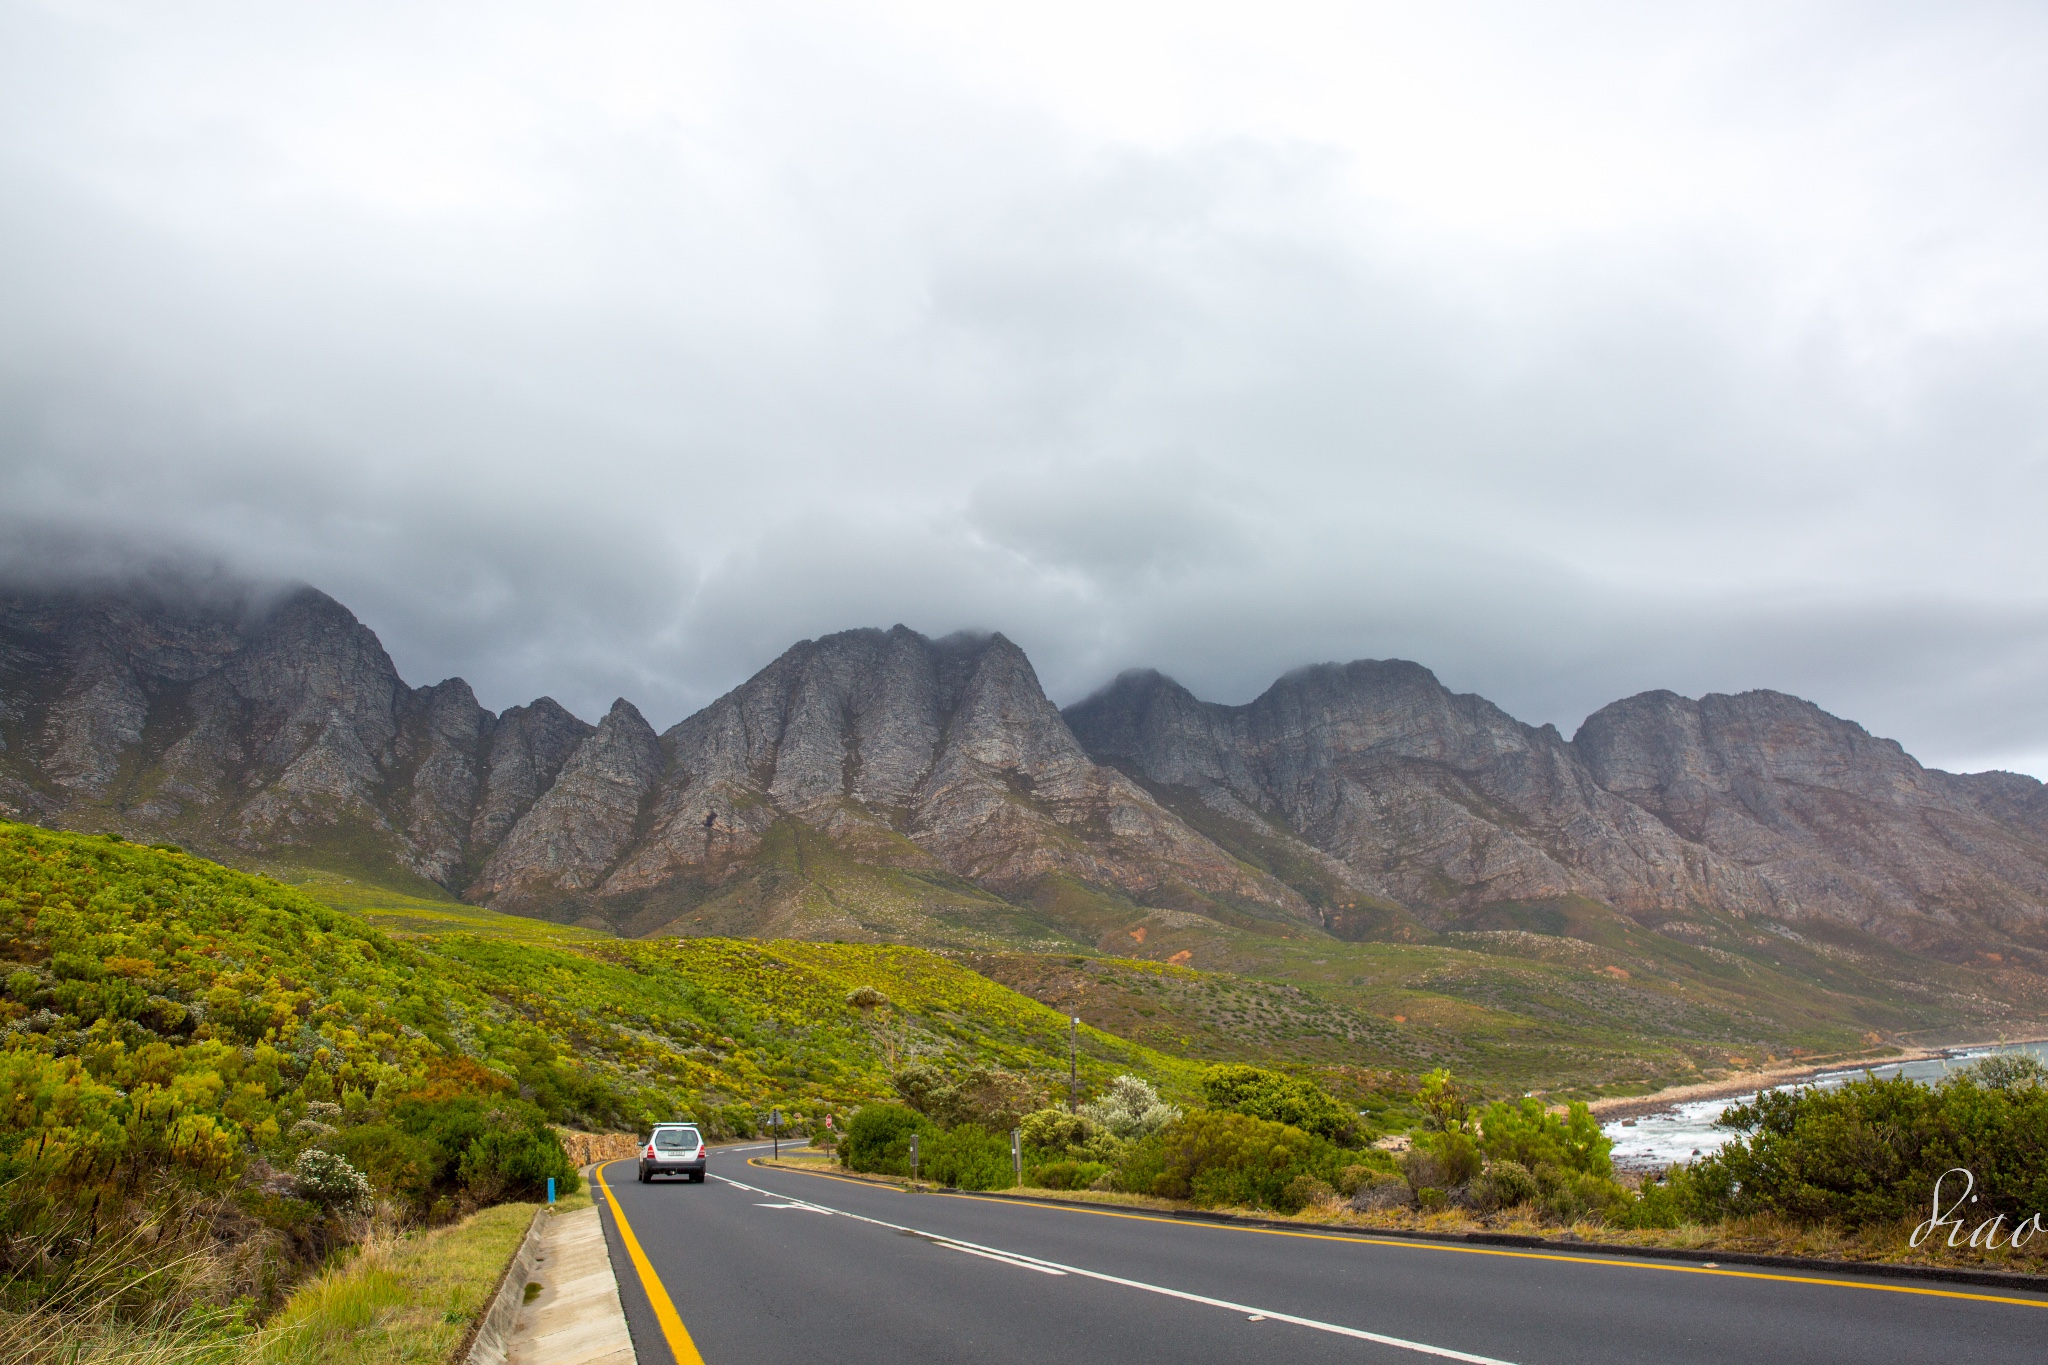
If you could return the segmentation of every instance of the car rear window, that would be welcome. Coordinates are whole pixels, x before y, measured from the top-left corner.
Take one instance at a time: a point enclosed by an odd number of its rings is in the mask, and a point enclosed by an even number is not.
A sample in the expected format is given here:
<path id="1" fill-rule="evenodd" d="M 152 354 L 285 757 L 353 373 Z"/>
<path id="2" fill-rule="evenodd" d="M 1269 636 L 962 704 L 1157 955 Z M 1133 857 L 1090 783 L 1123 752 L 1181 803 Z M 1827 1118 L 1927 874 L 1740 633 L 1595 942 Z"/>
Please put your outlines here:
<path id="1" fill-rule="evenodd" d="M 697 1130 L 685 1128 L 657 1129 L 654 1135 L 654 1144 L 657 1148 L 670 1149 L 694 1149 L 699 1146 L 701 1140 Z"/>

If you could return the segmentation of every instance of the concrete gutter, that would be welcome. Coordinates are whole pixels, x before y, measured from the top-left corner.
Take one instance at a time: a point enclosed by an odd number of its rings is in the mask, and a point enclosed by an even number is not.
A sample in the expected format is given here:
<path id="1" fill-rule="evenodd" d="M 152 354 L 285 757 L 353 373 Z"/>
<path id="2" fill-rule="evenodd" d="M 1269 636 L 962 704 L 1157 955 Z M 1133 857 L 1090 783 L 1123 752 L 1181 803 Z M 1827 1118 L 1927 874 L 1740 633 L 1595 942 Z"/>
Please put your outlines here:
<path id="1" fill-rule="evenodd" d="M 499 1280 L 497 1288 L 488 1307 L 479 1319 L 458 1359 L 470 1365 L 505 1365 L 507 1342 L 524 1296 L 524 1289 L 539 1262 L 549 1210 L 544 1207 L 536 1211 L 525 1236 Z"/>
<path id="2" fill-rule="evenodd" d="M 459 1358 L 467 1365 L 637 1365 L 637 1358 L 624 1314 L 598 1211 L 592 1207 L 565 1214 L 542 1208 L 508 1268 L 467 1352 Z"/>

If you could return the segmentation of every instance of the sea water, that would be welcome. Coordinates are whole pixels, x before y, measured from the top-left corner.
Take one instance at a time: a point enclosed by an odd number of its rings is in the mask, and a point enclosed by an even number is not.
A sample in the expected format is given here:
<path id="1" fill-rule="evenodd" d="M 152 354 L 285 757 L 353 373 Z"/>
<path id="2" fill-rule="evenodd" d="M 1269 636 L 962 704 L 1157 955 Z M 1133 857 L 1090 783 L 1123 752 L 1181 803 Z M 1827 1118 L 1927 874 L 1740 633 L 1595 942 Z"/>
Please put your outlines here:
<path id="1" fill-rule="evenodd" d="M 1603 1131 L 1614 1143 L 1612 1156 L 1617 1165 L 1637 1169 L 1660 1169 L 1674 1162 L 1687 1162 L 1716 1151 L 1735 1134 L 1714 1124 L 1728 1106 L 1753 1100 L 1758 1092 L 1741 1095 L 1685 1102 L 1632 1121 L 1618 1120 L 1603 1124 Z M 1952 1055 L 1909 1062 L 1858 1067 L 1821 1073 L 1808 1080 L 1772 1089 L 1831 1088 L 1868 1073 L 1883 1078 L 1902 1075 L 1913 1080 L 1933 1081 L 1996 1053 L 2020 1053 L 2048 1063 L 2048 1042 L 1957 1049 Z"/>

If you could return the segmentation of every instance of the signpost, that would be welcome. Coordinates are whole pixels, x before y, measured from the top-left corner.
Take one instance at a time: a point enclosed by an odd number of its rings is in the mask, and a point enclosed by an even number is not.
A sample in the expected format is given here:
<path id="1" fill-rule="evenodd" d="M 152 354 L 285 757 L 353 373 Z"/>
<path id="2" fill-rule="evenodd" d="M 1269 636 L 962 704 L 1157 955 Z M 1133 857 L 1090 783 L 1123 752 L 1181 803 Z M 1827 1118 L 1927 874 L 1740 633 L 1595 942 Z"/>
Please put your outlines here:
<path id="1" fill-rule="evenodd" d="M 770 1118 L 771 1132 L 772 1156 L 779 1159 L 779 1129 L 781 1120 L 779 1109 L 772 1109 Z"/>
<path id="2" fill-rule="evenodd" d="M 910 1152 L 912 1164 L 912 1174 L 913 1186 L 918 1181 L 920 1162 L 920 1134 L 913 1132 L 910 1139 Z"/>
<path id="3" fill-rule="evenodd" d="M 1011 1144 L 1015 1185 L 1021 1187 L 1022 1179 L 1021 1129 L 1013 1128 L 1011 1132 Z"/>

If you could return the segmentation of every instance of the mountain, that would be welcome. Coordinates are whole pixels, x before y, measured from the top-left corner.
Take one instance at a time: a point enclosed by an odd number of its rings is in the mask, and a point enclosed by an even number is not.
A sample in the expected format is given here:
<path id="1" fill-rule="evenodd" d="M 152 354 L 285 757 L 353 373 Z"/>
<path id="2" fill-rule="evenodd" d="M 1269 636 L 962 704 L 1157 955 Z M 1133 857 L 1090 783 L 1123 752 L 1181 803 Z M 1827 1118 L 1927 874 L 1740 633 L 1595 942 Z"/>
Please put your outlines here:
<path id="1" fill-rule="evenodd" d="M 1090 755 L 1127 771 L 1177 810 L 1198 806 L 1214 817 L 1203 827 L 1227 846 L 1278 835 L 1340 861 L 1350 884 L 1443 930 L 1490 905 L 1584 896 L 1654 925 L 1707 913 L 1776 922 L 1834 921 L 1906 946 L 1963 958 L 1998 947 L 2027 953 L 2048 946 L 2048 810 L 2041 783 L 2015 774 L 1954 775 L 1923 768 L 1899 747 L 1796 697 L 1765 691 L 1689 700 L 1668 692 L 1644 693 L 1596 711 L 1569 742 L 1552 727 L 1528 727 L 1477 696 L 1455 694 L 1414 663 L 1368 661 L 1300 669 L 1242 707 L 1202 702 L 1159 673 L 1131 672 L 1064 714 Z"/>
<path id="2" fill-rule="evenodd" d="M 1738 868 L 1751 882 L 1740 898 L 1731 888 L 1728 904 L 1791 920 L 1819 918 L 1844 922 L 1908 945 L 1955 952 L 2005 945 L 2048 946 L 2048 826 L 2040 820 L 2042 783 L 2014 774 L 1955 775 L 1924 768 L 1899 747 L 1796 697 L 1767 690 L 1691 701 L 1668 692 L 1650 692 L 1610 705 L 1586 719 L 1572 745 L 1601 786 L 1631 801 L 1724 866 Z"/>
<path id="3" fill-rule="evenodd" d="M 1824 919 L 1947 956 L 2048 947 L 2048 789 L 2018 774 L 1947 775 L 1804 700 L 1768 691 L 1698 699 L 1651 691 L 1596 711 L 1570 740 L 1447 687 L 1413 662 L 1365 661 L 1297 670 L 1242 707 L 1203 702 L 1158 672 L 1131 672 L 1062 714 L 1046 699 L 1026 656 L 1001 634 L 929 639 L 905 628 L 848 631 L 796 645 L 738 688 L 660 736 L 622 699 L 593 727 L 546 697 L 494 716 L 460 679 L 408 687 L 373 633 L 336 601 L 308 587 L 270 596 L 103 589 L 0 597 L 0 814 L 177 840 L 227 856 L 413 876 L 482 905 L 645 932 L 689 914 L 724 927 L 847 936 L 939 933 L 928 904 L 952 902 L 940 919 L 995 918 L 994 937 L 1017 937 L 1016 910 L 1052 936 L 1095 943 L 1151 909 L 1276 932 L 1419 940 L 1489 906 L 1584 897 L 1651 925 L 1709 913 L 1793 923 Z"/>
<path id="4" fill-rule="evenodd" d="M 837 929 L 841 935 L 874 936 L 859 908 L 791 906 L 774 855 L 825 843 L 849 859 L 882 920 L 902 920 L 935 896 L 998 917 L 1034 900 L 1088 942 L 1134 901 L 1310 927 L 1316 918 L 1297 891 L 1217 848 L 1118 771 L 1091 762 L 1043 692 L 1025 655 L 1000 634 L 931 640 L 907 629 L 852 631 L 798 644 L 744 685 L 661 736 L 622 698 L 594 728 L 547 698 L 493 716 L 459 678 L 421 689 L 405 685 L 373 633 L 327 595 L 301 588 L 276 597 L 176 597 L 110 590 L 0 599 L 0 812 L 49 824 L 169 839 L 223 855 L 375 874 L 389 867 L 492 907 L 645 931 L 712 902 L 742 929 Z"/>
<path id="5" fill-rule="evenodd" d="M 335 600 L 308 588 L 268 597 L 242 592 L 209 595 L 99 589 L 0 597 L 0 814 L 56 825 L 177 839 L 225 856 L 392 869 L 445 887 L 458 888 L 545 792 L 593 729 L 548 699 L 494 717 L 459 678 L 423 689 L 406 686 L 374 634 Z"/>
<path id="6" fill-rule="evenodd" d="M 571 892 L 632 904 L 643 921 L 657 905 L 681 912 L 736 875 L 783 826 L 795 822 L 869 865 L 957 878 L 1000 895 L 1028 900 L 1058 882 L 1176 903 L 1222 903 L 1268 917 L 1308 920 L 1306 903 L 1280 881 L 1239 864 L 1164 809 L 1126 776 L 1091 762 L 1045 695 L 1025 655 L 1003 636 L 956 636 L 936 642 L 900 626 L 889 631 L 857 630 L 800 643 L 734 691 L 655 740 L 640 724 L 630 761 L 617 764 L 619 846 L 579 862 L 558 864 L 528 856 L 520 843 L 534 826 L 562 833 L 584 820 L 588 800 L 557 806 L 544 797 L 493 858 L 473 893 L 505 909 Z M 643 820 L 628 841 L 624 794 L 638 792 Z M 562 783 L 585 758 L 580 749 Z"/>
<path id="7" fill-rule="evenodd" d="M 593 725 L 546 698 L 493 715 L 460 679 L 412 688 L 348 609 L 310 587 L 270 594 L 106 588 L 0 594 L 0 817 L 171 844 L 330 888 L 382 887 L 418 905 L 468 903 L 607 933 L 899 942 L 964 952 L 1018 988 L 1089 1019 L 1146 1018 L 1162 1037 L 1225 1038 L 1265 1018 L 1272 1048 L 1309 1047 L 1319 1066 L 1370 1037 L 1379 1058 L 1453 1058 L 1515 1086 L 1546 1075 L 1596 1084 L 1646 1084 L 1747 1057 L 1838 1052 L 1902 1031 L 1997 1032 L 2048 1011 L 2048 792 L 2015 774 L 1947 775 L 1800 699 L 1768 691 L 1690 699 L 1652 692 L 1604 707 L 1569 739 L 1448 688 L 1413 662 L 1365 661 L 1297 670 L 1242 707 L 1204 702 L 1159 673 L 1133 672 L 1063 713 L 1046 698 L 1027 657 L 1004 636 L 853 630 L 798 643 L 730 693 L 661 734 L 623 698 Z M 1276 1015 L 1249 986 L 1157 995 L 1144 972 L 1178 962 L 1307 993 Z M 1114 957 L 1150 961 L 1136 974 L 1077 966 Z"/>

